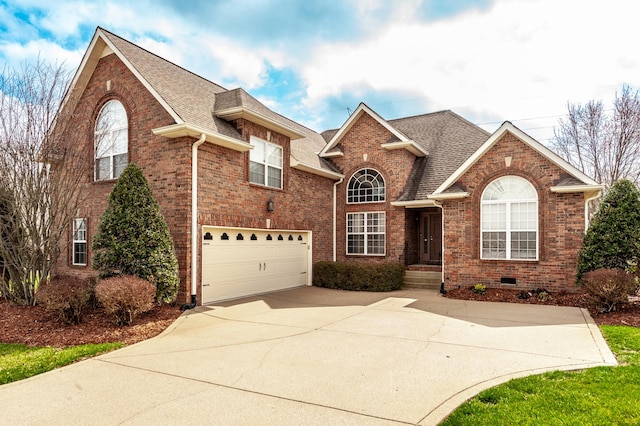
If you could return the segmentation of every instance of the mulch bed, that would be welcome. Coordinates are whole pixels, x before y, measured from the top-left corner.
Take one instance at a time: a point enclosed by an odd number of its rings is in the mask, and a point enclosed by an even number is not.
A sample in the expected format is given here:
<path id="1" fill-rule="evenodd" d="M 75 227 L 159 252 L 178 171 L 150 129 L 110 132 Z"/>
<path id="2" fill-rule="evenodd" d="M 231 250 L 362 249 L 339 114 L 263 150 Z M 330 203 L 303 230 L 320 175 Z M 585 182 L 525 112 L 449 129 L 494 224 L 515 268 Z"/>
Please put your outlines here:
<path id="1" fill-rule="evenodd" d="M 522 299 L 517 296 L 523 291 L 519 290 L 492 288 L 487 288 L 485 294 L 479 294 L 473 291 L 471 286 L 466 288 L 452 289 L 447 292 L 446 297 L 457 299 L 496 302 L 501 302 L 535 304 L 578 307 L 588 309 L 595 322 L 599 325 L 622 325 L 640 327 L 640 302 L 632 302 L 621 305 L 613 312 L 605 313 L 598 312 L 595 306 L 589 303 L 589 295 L 580 293 L 569 293 L 563 292 L 555 293 L 551 293 L 547 300 L 541 302 L 533 291 L 532 296 L 527 299 Z"/>
<path id="2" fill-rule="evenodd" d="M 40 306 L 31 306 L 13 305 L 1 299 L 0 304 L 0 342 L 7 343 L 19 343 L 31 346 L 51 346 L 60 348 L 77 345 L 92 343 L 119 342 L 129 345 L 150 338 L 159 334 L 171 324 L 181 313 L 178 306 L 155 306 L 152 310 L 141 315 L 135 319 L 132 325 L 126 326 L 116 326 L 113 317 L 100 308 L 94 309 L 89 309 L 84 313 L 82 323 L 75 325 L 69 325 L 59 320 L 55 314 Z"/>

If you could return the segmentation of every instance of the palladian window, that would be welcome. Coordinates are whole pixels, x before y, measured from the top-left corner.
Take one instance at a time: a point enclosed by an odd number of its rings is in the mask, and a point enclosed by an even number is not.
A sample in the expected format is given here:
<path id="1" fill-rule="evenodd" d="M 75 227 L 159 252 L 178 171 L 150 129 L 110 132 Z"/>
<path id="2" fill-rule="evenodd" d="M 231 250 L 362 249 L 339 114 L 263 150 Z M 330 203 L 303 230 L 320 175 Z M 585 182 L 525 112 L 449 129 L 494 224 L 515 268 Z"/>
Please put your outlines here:
<path id="1" fill-rule="evenodd" d="M 381 202 L 385 201 L 385 184 L 384 179 L 378 171 L 371 169 L 361 169 L 352 175 L 351 179 L 349 180 L 347 192 L 347 203 L 358 203 Z"/>
<path id="2" fill-rule="evenodd" d="M 494 181 L 487 186 L 482 195 L 481 202 L 481 259 L 538 260 L 538 199 L 537 192 L 533 185 L 525 179 L 517 176 L 504 176 Z"/>
<path id="3" fill-rule="evenodd" d="M 119 101 L 113 100 L 106 103 L 101 110 L 96 121 L 94 147 L 95 151 L 95 180 L 106 180 L 118 178 L 128 164 L 128 124 L 126 112 L 122 104 Z"/>

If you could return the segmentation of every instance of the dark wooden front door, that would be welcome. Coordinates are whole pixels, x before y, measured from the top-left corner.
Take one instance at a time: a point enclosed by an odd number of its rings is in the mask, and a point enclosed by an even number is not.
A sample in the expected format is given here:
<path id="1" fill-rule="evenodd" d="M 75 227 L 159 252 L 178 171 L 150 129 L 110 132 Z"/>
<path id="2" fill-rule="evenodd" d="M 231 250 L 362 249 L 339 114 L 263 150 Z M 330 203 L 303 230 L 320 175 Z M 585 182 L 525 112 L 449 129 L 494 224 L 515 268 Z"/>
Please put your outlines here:
<path id="1" fill-rule="evenodd" d="M 440 264 L 442 261 L 442 216 L 440 212 L 421 212 L 420 235 L 420 261 L 424 263 L 435 263 Z"/>

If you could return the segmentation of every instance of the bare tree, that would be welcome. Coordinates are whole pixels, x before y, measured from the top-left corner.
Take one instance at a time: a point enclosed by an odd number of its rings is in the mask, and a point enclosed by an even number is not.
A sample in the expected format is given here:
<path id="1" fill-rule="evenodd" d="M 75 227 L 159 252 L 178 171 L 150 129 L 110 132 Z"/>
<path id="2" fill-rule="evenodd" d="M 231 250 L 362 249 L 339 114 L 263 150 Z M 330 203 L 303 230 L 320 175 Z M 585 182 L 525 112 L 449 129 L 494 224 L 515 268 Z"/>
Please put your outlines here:
<path id="1" fill-rule="evenodd" d="M 70 75 L 63 65 L 50 65 L 39 59 L 35 64 L 26 64 L 17 70 L 5 68 L 0 79 L 0 236 L 0 259 L 3 272 L 0 276 L 0 293 L 4 298 L 27 304 L 35 304 L 37 289 L 41 281 L 49 277 L 52 267 L 57 261 L 64 243 L 70 240 L 70 224 L 79 202 L 83 180 L 91 170 L 90 159 L 92 155 L 91 150 L 87 153 L 79 139 L 87 134 L 78 128 L 75 133 L 79 138 L 56 139 L 51 130 L 66 128 L 72 121 L 70 112 L 65 118 L 58 110 L 62 100 L 69 89 Z"/>
<path id="2" fill-rule="evenodd" d="M 568 118 L 559 120 L 559 125 L 554 131 L 555 139 L 552 147 L 569 162 L 586 174 L 605 186 L 605 190 L 618 180 L 625 178 L 636 184 L 640 183 L 640 95 L 626 84 L 615 98 L 611 112 L 605 110 L 601 101 L 591 100 L 584 105 L 568 103 Z"/>

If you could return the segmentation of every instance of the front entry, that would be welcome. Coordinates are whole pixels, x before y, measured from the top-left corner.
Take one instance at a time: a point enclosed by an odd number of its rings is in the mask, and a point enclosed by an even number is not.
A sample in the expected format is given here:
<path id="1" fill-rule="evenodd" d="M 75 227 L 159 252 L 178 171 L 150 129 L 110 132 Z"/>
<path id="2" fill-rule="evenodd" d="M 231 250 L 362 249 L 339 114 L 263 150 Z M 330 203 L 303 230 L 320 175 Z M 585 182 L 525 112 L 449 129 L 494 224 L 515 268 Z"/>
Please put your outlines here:
<path id="1" fill-rule="evenodd" d="M 442 215 L 440 211 L 427 211 L 421 213 L 420 222 L 420 262 L 430 264 L 442 264 Z"/>

